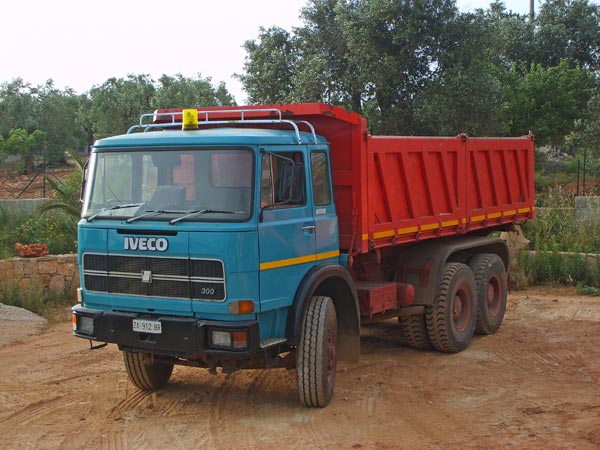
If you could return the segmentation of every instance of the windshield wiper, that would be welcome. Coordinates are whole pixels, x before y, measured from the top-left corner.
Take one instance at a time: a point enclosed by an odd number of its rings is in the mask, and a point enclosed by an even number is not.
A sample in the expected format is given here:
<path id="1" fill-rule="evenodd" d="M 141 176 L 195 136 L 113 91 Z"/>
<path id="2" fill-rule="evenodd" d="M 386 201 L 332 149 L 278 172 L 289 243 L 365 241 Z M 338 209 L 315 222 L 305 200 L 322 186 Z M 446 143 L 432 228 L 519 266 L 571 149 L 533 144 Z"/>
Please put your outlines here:
<path id="1" fill-rule="evenodd" d="M 183 216 L 169 221 L 169 224 L 173 225 L 178 222 L 205 214 L 210 213 L 231 214 L 235 214 L 240 212 L 233 211 L 221 210 L 208 209 L 199 210 L 191 211 L 187 214 Z"/>
<path id="2" fill-rule="evenodd" d="M 138 216 L 132 217 L 126 220 L 126 223 L 131 223 L 140 219 L 157 215 L 164 214 L 185 214 L 189 212 L 190 211 L 174 210 L 159 210 L 148 209 L 146 212 Z"/>
<path id="3" fill-rule="evenodd" d="M 109 211 L 121 209 L 128 208 L 138 207 L 144 204 L 146 202 L 139 202 L 141 203 L 128 204 L 124 204 L 116 205 L 112 207 L 103 209 L 99 212 L 93 215 L 86 219 L 88 223 L 89 222 L 90 222 L 101 215 Z"/>

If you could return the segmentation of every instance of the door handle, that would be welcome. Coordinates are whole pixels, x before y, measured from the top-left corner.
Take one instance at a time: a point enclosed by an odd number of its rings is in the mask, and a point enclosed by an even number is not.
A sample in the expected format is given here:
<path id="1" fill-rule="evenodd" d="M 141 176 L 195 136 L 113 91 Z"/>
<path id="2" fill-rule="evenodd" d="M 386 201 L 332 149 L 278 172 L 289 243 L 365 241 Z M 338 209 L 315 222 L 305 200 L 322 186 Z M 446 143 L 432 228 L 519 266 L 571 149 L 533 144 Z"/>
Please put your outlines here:
<path id="1" fill-rule="evenodd" d="M 316 227 L 314 226 L 316 225 L 309 225 L 301 227 L 302 230 L 307 232 L 310 233 L 314 233 Z"/>

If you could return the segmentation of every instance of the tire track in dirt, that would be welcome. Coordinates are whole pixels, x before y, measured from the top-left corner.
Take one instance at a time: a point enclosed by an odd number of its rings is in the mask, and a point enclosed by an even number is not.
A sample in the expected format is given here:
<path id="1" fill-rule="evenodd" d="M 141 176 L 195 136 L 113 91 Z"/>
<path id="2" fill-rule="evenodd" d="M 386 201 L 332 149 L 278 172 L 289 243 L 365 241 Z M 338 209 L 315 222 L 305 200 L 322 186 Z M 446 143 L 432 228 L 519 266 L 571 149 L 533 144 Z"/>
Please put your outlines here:
<path id="1" fill-rule="evenodd" d="M 134 412 L 139 409 L 142 404 L 148 405 L 152 399 L 153 391 L 147 391 L 137 390 L 132 393 L 128 395 L 115 406 L 110 413 L 109 417 L 115 420 L 121 419 L 129 412 Z"/>
<path id="2" fill-rule="evenodd" d="M 213 386 L 212 391 L 211 400 L 209 404 L 209 420 L 208 424 L 214 448 L 225 448 L 228 442 L 222 436 L 227 435 L 228 422 L 225 416 L 225 410 L 228 406 L 228 398 L 236 377 L 236 373 L 231 375 L 219 376 L 217 386 Z"/>

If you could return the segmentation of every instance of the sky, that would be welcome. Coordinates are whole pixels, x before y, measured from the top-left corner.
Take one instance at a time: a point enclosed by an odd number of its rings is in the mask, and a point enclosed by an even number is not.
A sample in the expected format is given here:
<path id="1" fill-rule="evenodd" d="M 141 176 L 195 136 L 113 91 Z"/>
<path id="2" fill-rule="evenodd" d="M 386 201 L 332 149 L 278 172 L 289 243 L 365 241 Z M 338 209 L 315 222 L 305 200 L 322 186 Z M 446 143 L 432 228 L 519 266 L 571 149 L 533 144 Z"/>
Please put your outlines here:
<path id="1" fill-rule="evenodd" d="M 3 18 L 0 30 L 0 83 L 19 77 L 35 86 L 53 78 L 55 86 L 62 89 L 68 86 L 80 94 L 112 77 L 125 77 L 129 74 L 149 74 L 156 80 L 163 74 L 172 75 L 179 73 L 187 77 L 210 77 L 215 87 L 221 80 L 240 105 L 247 99 L 240 83 L 232 75 L 242 72 L 246 54 L 242 46 L 245 41 L 257 38 L 260 27 L 268 28 L 275 25 L 290 31 L 295 26 L 301 26 L 300 11 L 307 0 L 198 0 L 192 1 L 146 0 L 142 1 L 120 0 L 89 1 L 85 0 L 29 0 L 25 3 L 15 0 L 4 0 L 1 10 Z M 486 8 L 492 0 L 456 0 L 461 11 L 472 11 L 477 8 Z M 505 0 L 506 8 L 516 13 L 527 14 L 529 10 L 529 0 Z"/>

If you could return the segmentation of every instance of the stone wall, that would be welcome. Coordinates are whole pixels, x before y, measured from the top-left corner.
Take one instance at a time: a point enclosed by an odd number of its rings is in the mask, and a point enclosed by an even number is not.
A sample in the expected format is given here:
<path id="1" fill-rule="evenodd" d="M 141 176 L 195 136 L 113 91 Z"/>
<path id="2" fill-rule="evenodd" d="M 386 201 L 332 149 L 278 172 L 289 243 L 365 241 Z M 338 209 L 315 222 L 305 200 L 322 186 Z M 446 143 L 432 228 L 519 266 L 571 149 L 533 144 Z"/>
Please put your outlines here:
<path id="1" fill-rule="evenodd" d="M 67 292 L 74 297 L 79 286 L 79 270 L 77 260 L 77 255 L 73 254 L 65 255 L 50 255 L 34 258 L 13 258 L 4 260 L 0 260 L 0 280 L 7 279 L 14 279 L 21 280 L 21 283 L 26 283 L 34 279 L 41 282 L 51 290 L 59 294 Z"/>

